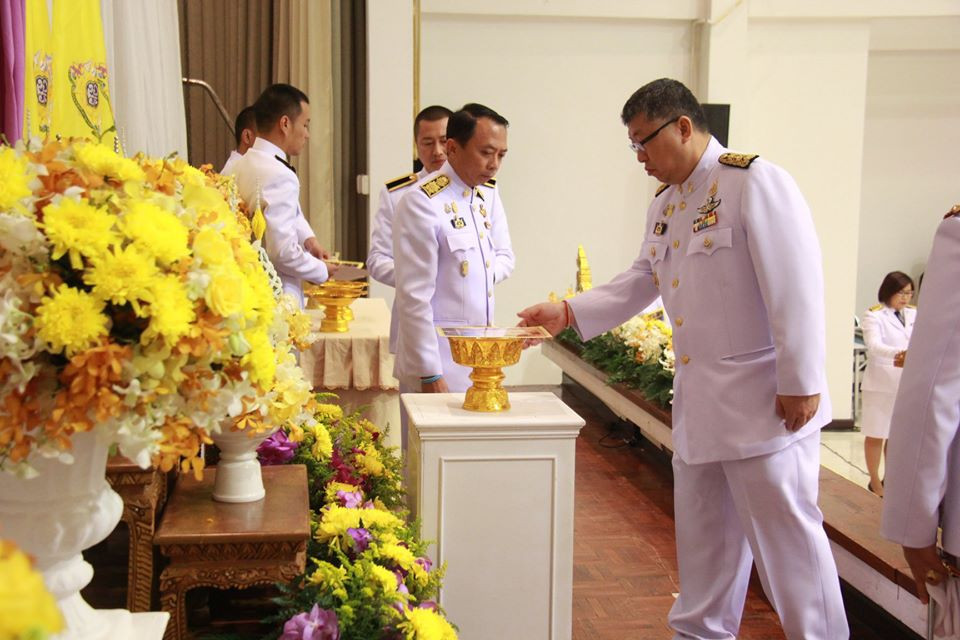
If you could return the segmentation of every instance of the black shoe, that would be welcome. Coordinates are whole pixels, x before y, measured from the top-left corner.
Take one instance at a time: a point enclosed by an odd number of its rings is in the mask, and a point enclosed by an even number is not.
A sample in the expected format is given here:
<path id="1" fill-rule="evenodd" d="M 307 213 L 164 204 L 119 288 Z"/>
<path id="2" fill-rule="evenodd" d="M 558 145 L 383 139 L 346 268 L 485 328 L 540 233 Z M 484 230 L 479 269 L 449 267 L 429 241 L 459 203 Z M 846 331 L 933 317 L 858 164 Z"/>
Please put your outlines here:
<path id="1" fill-rule="evenodd" d="M 876 495 L 879 495 L 879 493 L 873 489 L 872 484 L 872 482 L 868 480 L 866 487 L 870 492 Z"/>

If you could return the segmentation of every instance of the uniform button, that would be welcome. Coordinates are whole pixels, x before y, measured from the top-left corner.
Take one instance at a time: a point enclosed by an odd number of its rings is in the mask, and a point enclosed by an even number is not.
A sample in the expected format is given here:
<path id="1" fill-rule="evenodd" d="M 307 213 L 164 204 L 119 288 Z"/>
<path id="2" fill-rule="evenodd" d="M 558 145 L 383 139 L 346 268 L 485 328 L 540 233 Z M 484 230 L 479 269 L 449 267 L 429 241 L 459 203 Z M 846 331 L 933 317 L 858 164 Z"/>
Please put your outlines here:
<path id="1" fill-rule="evenodd" d="M 469 189 L 465 189 L 462 193 L 462 196 L 465 198 L 469 196 L 470 195 L 470 191 Z"/>
<path id="2" fill-rule="evenodd" d="M 673 248 L 676 249 L 678 249 L 680 245 L 679 240 L 675 240 L 673 244 Z"/>
<path id="3" fill-rule="evenodd" d="M 653 278 L 655 286 L 659 289 L 660 283 L 658 276 L 655 273 Z"/>
<path id="4" fill-rule="evenodd" d="M 675 322 L 678 327 L 682 326 L 684 321 L 682 316 L 677 316 L 679 317 L 675 318 Z"/>
<path id="5" fill-rule="evenodd" d="M 703 246 L 707 248 L 710 248 L 713 244 L 712 238 L 708 237 L 705 237 L 703 241 Z"/>
<path id="6" fill-rule="evenodd" d="M 681 211 L 686 209 L 686 205 L 685 201 L 681 201 L 678 206 Z"/>
<path id="7" fill-rule="evenodd" d="M 679 284 L 679 280 L 675 278 L 672 282 L 671 284 L 672 288 L 677 288 Z"/>
<path id="8" fill-rule="evenodd" d="M 488 268 L 490 268 L 491 265 L 489 260 L 488 260 L 486 261 L 485 262 L 485 266 Z"/>
<path id="9" fill-rule="evenodd" d="M 484 232 L 480 231 L 482 232 L 479 232 L 479 238 L 482 239 L 484 238 Z"/>
<path id="10" fill-rule="evenodd" d="M 492 297 L 493 293 L 492 291 L 488 291 L 488 297 Z"/>
<path id="11" fill-rule="evenodd" d="M 650 251 L 650 255 L 653 257 L 657 256 L 656 255 L 656 249 L 655 247 L 651 247 Z"/>
<path id="12" fill-rule="evenodd" d="M 690 359 L 688 355 L 684 355 L 681 357 L 681 361 L 684 365 L 685 364 L 689 363 Z"/>

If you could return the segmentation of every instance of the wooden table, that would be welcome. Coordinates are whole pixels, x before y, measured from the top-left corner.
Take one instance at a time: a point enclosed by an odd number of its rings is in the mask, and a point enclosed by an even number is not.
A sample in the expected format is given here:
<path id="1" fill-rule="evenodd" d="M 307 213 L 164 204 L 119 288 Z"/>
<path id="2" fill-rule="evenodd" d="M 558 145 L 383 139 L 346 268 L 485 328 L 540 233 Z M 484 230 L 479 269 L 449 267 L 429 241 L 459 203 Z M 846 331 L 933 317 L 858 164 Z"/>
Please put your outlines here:
<path id="1" fill-rule="evenodd" d="M 350 331 L 343 333 L 319 333 L 320 337 L 309 350 L 301 353 L 300 363 L 306 376 L 316 391 L 328 391 L 337 394 L 344 409 L 348 412 L 366 405 L 368 418 L 383 429 L 390 424 L 389 445 L 399 446 L 400 431 L 399 383 L 393 376 L 394 357 L 389 350 L 389 340 L 391 317 L 389 309 L 382 298 L 359 298 L 351 306 L 355 319 L 350 324 Z M 307 309 L 317 330 L 323 317 L 323 310 Z"/>
<path id="2" fill-rule="evenodd" d="M 153 610 L 154 558 L 153 538 L 158 514 L 163 507 L 167 493 L 167 474 L 155 468 L 141 469 L 137 464 L 122 456 L 114 456 L 107 461 L 106 480 L 121 497 L 124 505 L 121 519 L 128 525 L 129 533 L 128 579 L 126 607 L 133 612 L 147 612 Z"/>
<path id="3" fill-rule="evenodd" d="M 263 500 L 247 503 L 224 503 L 213 501 L 212 496 L 216 468 L 206 468 L 201 482 L 188 475 L 181 475 L 168 503 L 154 542 L 170 562 L 160 575 L 160 597 L 162 610 L 170 613 L 172 617 L 164 640 L 183 640 L 187 637 L 185 599 L 186 592 L 194 587 L 237 588 L 291 581 L 303 572 L 310 529 L 306 468 L 302 465 L 263 466 L 263 479 L 267 494 Z"/>

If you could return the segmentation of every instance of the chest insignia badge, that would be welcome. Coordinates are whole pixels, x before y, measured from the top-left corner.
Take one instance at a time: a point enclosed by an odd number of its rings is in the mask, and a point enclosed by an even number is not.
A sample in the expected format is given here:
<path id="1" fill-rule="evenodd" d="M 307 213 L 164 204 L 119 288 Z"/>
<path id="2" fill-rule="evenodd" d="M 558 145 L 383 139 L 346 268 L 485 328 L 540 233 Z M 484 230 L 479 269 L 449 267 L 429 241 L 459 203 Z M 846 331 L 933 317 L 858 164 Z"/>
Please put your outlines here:
<path id="1" fill-rule="evenodd" d="M 693 224 L 693 232 L 696 233 L 712 226 L 716 225 L 718 221 L 717 213 L 715 210 L 709 212 L 694 219 Z"/>
<path id="2" fill-rule="evenodd" d="M 457 216 L 451 220 L 451 223 L 454 229 L 461 229 L 465 227 L 465 220 L 461 217 Z"/>
<path id="3" fill-rule="evenodd" d="M 655 224 L 654 233 L 655 235 L 660 236 L 664 235 L 667 230 L 667 223 L 660 221 Z"/>

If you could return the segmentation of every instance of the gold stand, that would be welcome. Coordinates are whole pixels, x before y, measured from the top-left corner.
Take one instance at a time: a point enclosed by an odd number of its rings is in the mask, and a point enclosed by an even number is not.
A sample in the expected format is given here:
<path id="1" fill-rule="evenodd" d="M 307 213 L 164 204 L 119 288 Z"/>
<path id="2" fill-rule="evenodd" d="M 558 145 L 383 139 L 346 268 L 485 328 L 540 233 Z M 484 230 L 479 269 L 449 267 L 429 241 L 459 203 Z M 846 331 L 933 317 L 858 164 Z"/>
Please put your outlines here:
<path id="1" fill-rule="evenodd" d="M 366 293 L 367 282 L 362 282 L 330 280 L 322 284 L 305 289 L 305 293 L 309 299 L 308 308 L 316 308 L 318 304 L 324 306 L 324 317 L 321 323 L 320 332 L 349 332 L 349 323 L 355 318 L 349 306 L 358 298 Z"/>

